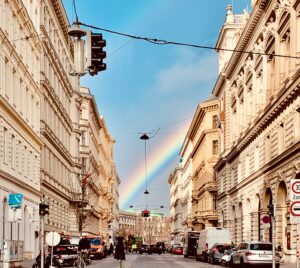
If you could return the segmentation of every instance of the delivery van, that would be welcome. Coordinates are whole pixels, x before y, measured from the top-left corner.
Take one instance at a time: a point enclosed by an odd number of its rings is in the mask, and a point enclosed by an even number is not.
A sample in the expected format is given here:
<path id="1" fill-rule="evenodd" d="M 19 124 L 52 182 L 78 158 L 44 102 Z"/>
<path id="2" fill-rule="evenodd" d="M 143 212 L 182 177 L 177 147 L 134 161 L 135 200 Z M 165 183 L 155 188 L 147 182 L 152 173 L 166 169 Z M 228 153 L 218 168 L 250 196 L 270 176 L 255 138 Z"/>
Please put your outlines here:
<path id="1" fill-rule="evenodd" d="M 200 232 L 192 231 L 190 231 L 185 233 L 183 244 L 183 254 L 185 258 L 189 257 L 190 256 L 196 256 L 196 252 L 198 240 L 199 238 Z"/>
<path id="2" fill-rule="evenodd" d="M 223 228 L 219 227 L 210 227 L 201 231 L 200 232 L 197 249 L 196 256 L 196 260 L 200 260 L 207 261 L 208 257 L 208 252 L 211 247 L 216 243 L 225 243 L 229 244 L 231 243 L 231 239 L 230 230 L 228 229 Z"/>

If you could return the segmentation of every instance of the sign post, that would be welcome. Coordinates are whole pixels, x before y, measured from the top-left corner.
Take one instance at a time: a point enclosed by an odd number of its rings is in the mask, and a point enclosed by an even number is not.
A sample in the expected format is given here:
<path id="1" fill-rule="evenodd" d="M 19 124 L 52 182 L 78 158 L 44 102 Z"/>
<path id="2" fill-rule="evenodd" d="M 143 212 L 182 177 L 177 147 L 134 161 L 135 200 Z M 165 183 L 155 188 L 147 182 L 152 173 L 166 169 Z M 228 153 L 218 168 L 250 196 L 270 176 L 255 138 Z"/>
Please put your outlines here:
<path id="1" fill-rule="evenodd" d="M 291 181 L 290 202 L 290 222 L 296 224 L 297 224 L 297 231 L 296 258 L 296 267 L 299 268 L 299 237 L 300 213 L 300 180 L 298 179 L 292 179 Z"/>

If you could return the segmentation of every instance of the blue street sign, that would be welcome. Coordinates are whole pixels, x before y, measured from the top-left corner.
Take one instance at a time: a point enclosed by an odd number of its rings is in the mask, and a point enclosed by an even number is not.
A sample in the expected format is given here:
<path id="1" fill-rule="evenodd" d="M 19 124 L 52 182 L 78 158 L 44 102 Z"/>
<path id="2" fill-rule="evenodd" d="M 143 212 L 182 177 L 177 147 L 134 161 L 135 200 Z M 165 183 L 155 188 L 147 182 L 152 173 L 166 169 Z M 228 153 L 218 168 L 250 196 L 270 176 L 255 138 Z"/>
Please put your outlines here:
<path id="1" fill-rule="evenodd" d="M 10 206 L 14 208 L 20 208 L 22 204 L 23 198 L 23 194 L 17 193 L 13 194 L 9 194 L 8 198 L 8 202 L 9 206 Z"/>

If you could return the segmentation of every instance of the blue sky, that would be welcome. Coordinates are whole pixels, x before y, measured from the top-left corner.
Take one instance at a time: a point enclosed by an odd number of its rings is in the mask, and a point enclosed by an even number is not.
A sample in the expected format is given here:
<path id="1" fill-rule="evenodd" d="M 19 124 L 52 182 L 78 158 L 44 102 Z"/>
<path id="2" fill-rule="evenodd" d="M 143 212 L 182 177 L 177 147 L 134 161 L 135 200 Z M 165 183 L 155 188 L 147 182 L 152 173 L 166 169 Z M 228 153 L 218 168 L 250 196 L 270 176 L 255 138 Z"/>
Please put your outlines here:
<path id="1" fill-rule="evenodd" d="M 96 99 L 100 113 L 105 117 L 108 128 L 112 136 L 116 139 L 115 150 L 115 159 L 122 182 L 119 190 L 122 196 L 122 190 L 126 185 L 126 178 L 129 173 L 144 161 L 144 145 L 139 139 L 140 133 L 147 132 L 162 126 L 172 125 L 159 132 L 151 143 L 152 147 L 159 146 L 161 140 L 165 139 L 178 127 L 173 123 L 191 119 L 198 103 L 208 98 L 218 75 L 217 55 L 214 51 L 170 45 L 166 46 L 161 46 L 108 33 L 102 32 L 107 42 L 106 51 L 108 56 L 105 61 L 107 65 L 107 70 L 94 77 L 86 76 L 81 79 L 81 84 L 90 88 Z M 234 13 L 242 13 L 244 8 L 251 8 L 250 0 L 109 0 L 76 0 L 77 13 L 81 22 L 108 29 L 133 35 L 208 46 L 215 46 L 219 33 L 224 21 L 226 12 L 226 6 L 233 3 Z M 178 163 L 178 156 L 174 158 L 149 186 L 150 192 L 148 204 L 161 204 L 168 208 L 169 187 L 167 183 L 168 175 Z M 72 0 L 63 0 L 71 24 L 75 19 L 72 4 Z M 132 204 L 138 208 L 145 203 L 143 192 L 133 197 Z"/>

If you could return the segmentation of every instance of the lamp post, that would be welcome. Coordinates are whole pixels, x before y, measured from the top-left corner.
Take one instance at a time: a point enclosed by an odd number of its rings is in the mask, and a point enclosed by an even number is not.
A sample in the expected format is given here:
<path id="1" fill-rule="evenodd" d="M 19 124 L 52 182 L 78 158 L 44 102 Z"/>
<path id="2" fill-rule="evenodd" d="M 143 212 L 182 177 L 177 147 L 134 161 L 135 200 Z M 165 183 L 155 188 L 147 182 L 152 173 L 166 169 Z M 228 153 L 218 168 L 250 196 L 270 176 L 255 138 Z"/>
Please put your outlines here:
<path id="1" fill-rule="evenodd" d="M 144 134 L 140 137 L 140 139 L 145 141 L 144 144 L 145 148 L 144 146 L 145 150 L 145 176 L 146 184 L 146 188 L 144 192 L 144 193 L 146 196 L 146 210 L 147 208 L 147 196 L 149 193 L 148 189 L 147 188 L 147 151 L 146 153 L 147 147 L 147 140 L 149 140 L 149 137 L 146 133 Z"/>

